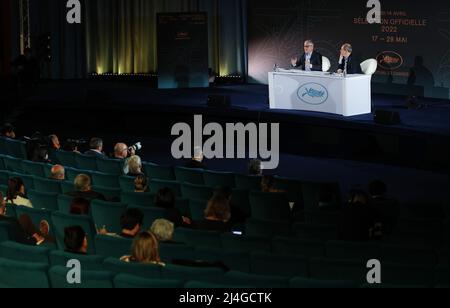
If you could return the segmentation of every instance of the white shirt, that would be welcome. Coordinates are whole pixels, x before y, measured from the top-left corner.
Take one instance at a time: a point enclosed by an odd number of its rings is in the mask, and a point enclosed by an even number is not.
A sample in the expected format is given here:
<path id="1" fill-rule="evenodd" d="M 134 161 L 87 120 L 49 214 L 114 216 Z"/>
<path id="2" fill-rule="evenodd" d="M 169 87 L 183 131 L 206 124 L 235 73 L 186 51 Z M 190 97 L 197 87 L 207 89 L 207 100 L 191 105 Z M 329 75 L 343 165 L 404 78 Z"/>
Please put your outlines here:
<path id="1" fill-rule="evenodd" d="M 313 54 L 306 54 L 305 57 L 305 70 L 307 71 L 311 71 L 312 69 L 312 64 L 310 63 L 312 55 Z M 309 65 L 307 64 L 308 62 L 309 64 Z"/>
<path id="2" fill-rule="evenodd" d="M 33 208 L 32 204 L 29 199 L 24 198 L 20 196 L 18 196 L 12 201 L 8 200 L 7 201 L 5 197 L 5 200 L 6 202 L 12 204 L 16 206 L 22 206 L 30 208 Z"/>

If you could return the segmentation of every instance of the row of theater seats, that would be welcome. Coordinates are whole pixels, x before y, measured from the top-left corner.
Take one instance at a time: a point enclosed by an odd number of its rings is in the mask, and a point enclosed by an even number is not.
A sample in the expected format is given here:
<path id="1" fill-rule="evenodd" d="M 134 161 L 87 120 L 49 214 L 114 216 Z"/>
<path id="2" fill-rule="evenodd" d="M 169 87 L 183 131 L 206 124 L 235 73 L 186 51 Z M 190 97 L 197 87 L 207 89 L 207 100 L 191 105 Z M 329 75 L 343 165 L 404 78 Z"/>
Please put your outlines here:
<path id="1" fill-rule="evenodd" d="M 104 257 L 96 255 L 75 255 L 43 247 L 32 247 L 10 242 L 3 242 L 0 246 L 0 285 L 8 284 L 13 287 L 16 282 L 21 287 L 44 280 L 50 268 L 50 279 L 53 287 L 63 287 L 68 286 L 66 281 L 67 265 L 68 260 L 77 259 L 81 262 L 83 273 L 83 287 L 89 287 L 89 279 L 104 277 L 111 281 L 113 275 L 122 274 L 131 275 L 145 279 L 167 280 L 174 279 L 185 283 L 190 280 L 195 280 L 207 283 L 236 287 L 257 287 L 272 288 L 293 286 L 292 280 L 300 280 L 332 285 L 339 286 L 340 279 L 340 286 L 355 287 L 365 284 L 368 270 L 367 261 L 350 259 L 316 258 L 270 254 L 266 252 L 254 252 L 247 254 L 240 252 L 228 253 L 227 258 L 237 264 L 247 258 L 248 271 L 243 271 L 241 266 L 232 268 L 184 266 L 173 264 L 168 264 L 164 267 L 153 265 L 126 263 L 122 262 L 116 257 Z M 382 265 L 382 280 L 384 284 L 394 285 L 423 286 L 429 287 L 450 285 L 450 265 L 441 264 L 437 266 L 423 265 L 416 265 L 405 263 L 395 263 L 384 261 Z M 205 260 L 216 260 L 217 250 L 205 248 L 197 248 L 194 252 L 197 256 Z M 30 277 L 40 272 L 40 279 Z M 59 271 L 51 272 L 55 267 L 59 267 Z M 59 280 L 51 275 L 60 275 Z M 49 286 L 45 283 L 40 286 Z M 58 281 L 57 285 L 52 281 Z"/>

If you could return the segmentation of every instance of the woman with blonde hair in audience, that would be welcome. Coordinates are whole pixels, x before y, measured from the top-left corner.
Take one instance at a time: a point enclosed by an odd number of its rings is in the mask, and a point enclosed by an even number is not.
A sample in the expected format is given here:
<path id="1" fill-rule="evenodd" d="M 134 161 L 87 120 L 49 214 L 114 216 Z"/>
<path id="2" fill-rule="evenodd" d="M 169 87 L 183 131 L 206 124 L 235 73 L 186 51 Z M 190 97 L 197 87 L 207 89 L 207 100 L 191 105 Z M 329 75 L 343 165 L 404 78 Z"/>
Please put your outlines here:
<path id="1" fill-rule="evenodd" d="M 142 162 L 140 157 L 136 155 L 129 157 L 127 164 L 128 162 L 128 169 L 129 171 L 127 175 L 130 176 L 136 176 L 143 175 L 142 168 Z"/>
<path id="2" fill-rule="evenodd" d="M 150 232 L 143 232 L 136 236 L 133 242 L 130 256 L 125 256 L 121 258 L 122 261 L 130 263 L 136 263 L 151 264 L 163 266 L 166 264 L 161 261 L 159 253 L 159 244 L 157 239 L 155 235 Z"/>
<path id="3" fill-rule="evenodd" d="M 135 188 L 135 192 L 140 193 L 144 193 L 149 192 L 148 179 L 145 175 L 141 174 L 136 177 L 134 181 Z"/>

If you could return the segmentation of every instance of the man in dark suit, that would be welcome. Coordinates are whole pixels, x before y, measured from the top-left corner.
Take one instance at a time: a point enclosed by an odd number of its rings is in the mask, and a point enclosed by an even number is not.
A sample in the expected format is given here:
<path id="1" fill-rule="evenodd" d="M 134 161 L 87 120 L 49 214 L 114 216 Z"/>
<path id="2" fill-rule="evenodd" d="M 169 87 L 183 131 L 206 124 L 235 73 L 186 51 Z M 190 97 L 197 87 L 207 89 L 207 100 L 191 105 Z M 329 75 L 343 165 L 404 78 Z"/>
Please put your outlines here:
<path id="1" fill-rule="evenodd" d="M 91 180 L 89 176 L 84 174 L 81 174 L 76 177 L 74 181 L 74 185 L 75 191 L 67 193 L 65 194 L 67 195 L 76 198 L 82 198 L 91 201 L 95 199 L 106 201 L 106 200 L 105 196 L 100 193 L 93 191 L 91 185 Z"/>
<path id="2" fill-rule="evenodd" d="M 107 158 L 103 152 L 103 140 L 95 137 L 90 140 L 90 150 L 89 150 L 84 153 L 85 155 L 93 157 L 106 159 Z"/>
<path id="3" fill-rule="evenodd" d="M 311 40 L 306 40 L 304 44 L 304 53 L 301 58 L 292 58 L 291 63 L 294 68 L 299 68 L 305 71 L 322 71 L 322 55 L 314 50 L 314 42 Z"/>
<path id="4" fill-rule="evenodd" d="M 342 73 L 346 72 L 346 74 L 362 74 L 361 66 L 360 65 L 359 61 L 352 55 L 353 49 L 351 44 L 346 43 L 341 47 L 340 54 L 340 58 L 338 68 L 338 73 Z"/>

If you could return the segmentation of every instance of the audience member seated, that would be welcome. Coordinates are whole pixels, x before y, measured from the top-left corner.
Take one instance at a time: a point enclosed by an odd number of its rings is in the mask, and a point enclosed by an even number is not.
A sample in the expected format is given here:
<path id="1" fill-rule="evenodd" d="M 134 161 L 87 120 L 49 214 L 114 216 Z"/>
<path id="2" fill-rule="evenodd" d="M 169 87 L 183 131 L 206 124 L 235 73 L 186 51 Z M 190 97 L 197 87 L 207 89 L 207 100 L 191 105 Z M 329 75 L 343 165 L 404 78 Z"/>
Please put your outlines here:
<path id="1" fill-rule="evenodd" d="M 220 195 L 216 195 L 211 198 L 208 203 L 207 207 L 205 211 L 205 216 L 204 220 L 200 221 L 195 221 L 193 224 L 194 228 L 199 230 L 212 231 L 228 232 L 231 230 L 231 226 L 229 222 L 231 217 L 230 207 L 228 199 Z"/>
<path id="2" fill-rule="evenodd" d="M 78 226 L 73 226 L 71 227 L 67 227 L 64 231 L 64 235 L 65 251 L 71 253 L 75 254 L 86 255 L 88 250 L 88 242 L 86 234 L 82 227 Z"/>
<path id="3" fill-rule="evenodd" d="M 167 188 L 163 188 L 158 191 L 155 198 L 155 206 L 166 210 L 166 217 L 169 221 L 173 222 L 176 227 L 184 226 L 188 226 L 191 224 L 191 220 L 189 218 L 182 216 L 181 212 L 175 206 L 176 198 L 175 194 L 171 189 Z"/>
<path id="4" fill-rule="evenodd" d="M 0 192 L 0 222 L 7 224 L 9 231 L 9 235 L 12 240 L 18 243 L 29 245 L 37 245 L 42 243 L 45 239 L 36 232 L 31 234 L 28 234 L 18 220 L 14 217 L 8 217 L 7 214 L 6 202 L 4 200 L 2 192 Z M 28 231 L 32 228 L 28 228 L 27 232 Z"/>
<path id="5" fill-rule="evenodd" d="M 32 154 L 31 152 L 31 156 L 30 160 L 34 162 L 41 163 L 50 163 L 49 156 L 49 152 L 48 147 L 43 145 L 39 145 L 34 148 Z"/>
<path id="6" fill-rule="evenodd" d="M 128 263 L 137 263 L 150 264 L 162 266 L 165 266 L 165 263 L 161 262 L 159 251 L 159 246 L 157 238 L 151 233 L 147 232 L 143 232 L 136 236 L 133 242 L 130 256 L 122 256 L 121 260 Z"/>
<path id="7" fill-rule="evenodd" d="M 201 147 L 195 147 L 194 149 L 194 153 L 193 157 L 185 166 L 186 168 L 195 169 L 207 169 L 207 166 L 203 163 L 204 157 L 203 152 Z"/>
<path id="8" fill-rule="evenodd" d="M 6 123 L 2 128 L 1 132 L 1 136 L 4 137 L 12 139 L 15 139 L 16 137 L 15 130 L 13 126 L 9 123 Z"/>
<path id="9" fill-rule="evenodd" d="M 398 218 L 399 214 L 399 209 L 398 202 L 394 199 L 388 198 L 387 193 L 387 187 L 385 183 L 379 180 L 371 182 L 369 186 L 370 200 L 370 204 L 374 212 L 378 232 L 380 232 L 382 236 L 386 234 L 391 234 L 397 223 Z"/>
<path id="10" fill-rule="evenodd" d="M 17 177 L 13 178 L 8 179 L 8 187 L 5 200 L 8 203 L 17 206 L 23 206 L 31 208 L 33 207 L 31 202 L 26 196 L 25 190 L 25 186 L 21 178 Z"/>
<path id="11" fill-rule="evenodd" d="M 78 215 L 87 216 L 90 214 L 90 203 L 87 199 L 81 198 L 74 198 L 71 203 L 70 206 L 70 214 L 74 215 Z"/>
<path id="12" fill-rule="evenodd" d="M 55 238 L 49 235 L 50 228 L 48 221 L 44 220 L 40 221 L 40 229 L 38 230 L 32 221 L 30 215 L 24 214 L 19 217 L 19 223 L 27 236 L 33 243 L 33 239 L 36 242 L 32 245 L 42 246 L 48 243 L 51 244 L 56 244 Z"/>
<path id="13" fill-rule="evenodd" d="M 134 182 L 135 186 L 135 192 L 140 193 L 145 193 L 149 192 L 148 179 L 145 175 L 138 175 L 135 180 Z"/>
<path id="14" fill-rule="evenodd" d="M 254 159 L 255 160 L 251 160 L 248 165 L 248 175 L 253 176 L 262 176 L 262 163 L 260 160 Z"/>
<path id="15" fill-rule="evenodd" d="M 61 165 L 54 165 L 51 169 L 51 174 L 50 179 L 61 181 L 64 181 L 65 179 L 65 168 Z"/>
<path id="16" fill-rule="evenodd" d="M 61 149 L 61 145 L 59 139 L 57 135 L 53 134 L 48 137 L 49 139 L 49 148 L 55 150 L 59 150 Z"/>
<path id="17" fill-rule="evenodd" d="M 64 151 L 78 153 L 76 154 L 81 154 L 79 150 L 78 149 L 78 144 L 74 143 L 76 142 L 70 141 L 69 140 L 65 142 L 63 148 Z"/>
<path id="18" fill-rule="evenodd" d="M 95 138 L 91 138 L 89 145 L 90 149 L 84 153 L 86 155 L 91 157 L 102 158 L 104 159 L 107 158 L 105 154 L 103 152 L 103 141 L 101 138 L 93 137 Z"/>
<path id="19" fill-rule="evenodd" d="M 272 175 L 265 175 L 262 177 L 261 184 L 261 190 L 262 192 L 271 193 L 280 193 L 284 192 L 284 191 L 274 188 L 275 182 L 275 177 Z"/>
<path id="20" fill-rule="evenodd" d="M 339 239 L 344 241 L 363 242 L 371 240 L 373 237 L 373 233 L 375 225 L 373 213 L 369 205 L 369 197 L 364 191 L 358 190 L 354 190 L 350 192 L 350 199 L 347 205 L 342 210 L 339 225 Z"/>
<path id="21" fill-rule="evenodd" d="M 144 214 L 140 211 L 140 210 L 131 208 L 132 209 L 128 209 L 122 214 L 120 222 L 122 230 L 120 236 L 124 238 L 128 238 L 131 239 L 136 237 L 136 236 L 141 230 L 143 223 Z"/>
<path id="22" fill-rule="evenodd" d="M 91 180 L 89 176 L 84 174 L 80 174 L 75 178 L 74 183 L 75 192 L 70 192 L 65 195 L 68 195 L 77 198 L 83 198 L 89 201 L 91 201 L 95 199 L 104 200 L 105 202 L 106 198 L 103 195 L 97 192 L 93 191 L 92 192 L 91 184 Z"/>
<path id="23" fill-rule="evenodd" d="M 165 219 L 158 219 L 153 222 L 153 223 L 150 229 L 151 233 L 155 235 L 159 242 L 162 242 L 172 244 L 180 244 L 178 243 L 173 241 L 174 228 L 174 224 L 171 222 Z"/>
<path id="24" fill-rule="evenodd" d="M 229 202 L 231 216 L 230 221 L 230 225 L 233 225 L 241 223 L 245 223 L 245 222 L 249 216 L 243 212 L 240 208 L 233 203 L 233 195 L 232 197 L 233 192 L 231 188 L 229 187 L 217 187 L 214 192 L 214 196 L 221 196 L 227 199 Z"/>
<path id="25" fill-rule="evenodd" d="M 135 177 L 144 174 L 142 171 L 142 162 L 140 157 L 136 155 L 134 155 L 128 159 L 128 171 L 129 171 L 127 175 Z"/>
<path id="26" fill-rule="evenodd" d="M 129 173 L 129 169 L 128 162 L 130 158 L 131 157 L 135 156 L 135 150 L 131 148 L 131 149 L 124 143 L 117 143 L 114 148 L 114 159 L 123 160 L 124 162 L 123 172 L 124 174 L 128 174 Z"/>

